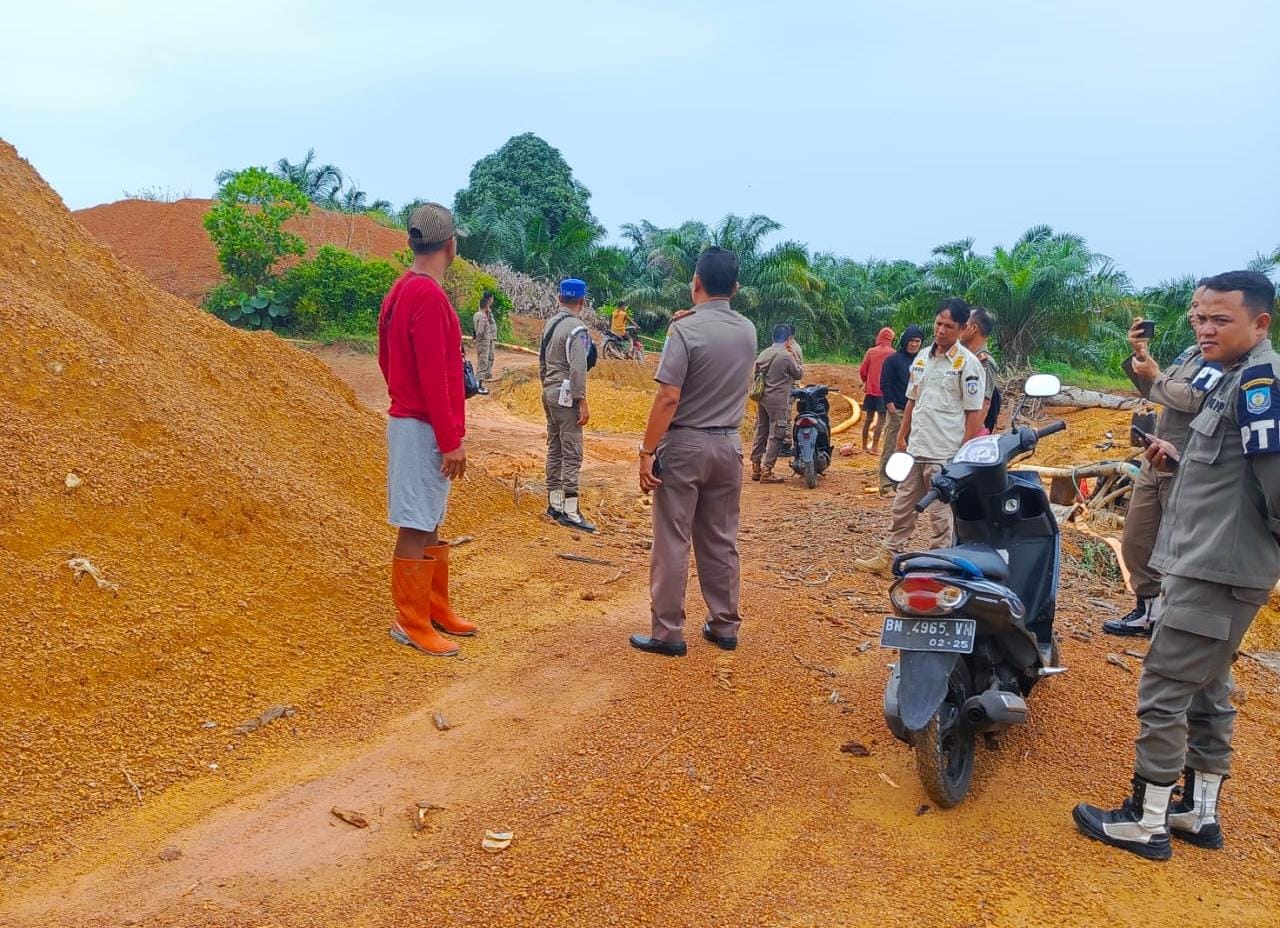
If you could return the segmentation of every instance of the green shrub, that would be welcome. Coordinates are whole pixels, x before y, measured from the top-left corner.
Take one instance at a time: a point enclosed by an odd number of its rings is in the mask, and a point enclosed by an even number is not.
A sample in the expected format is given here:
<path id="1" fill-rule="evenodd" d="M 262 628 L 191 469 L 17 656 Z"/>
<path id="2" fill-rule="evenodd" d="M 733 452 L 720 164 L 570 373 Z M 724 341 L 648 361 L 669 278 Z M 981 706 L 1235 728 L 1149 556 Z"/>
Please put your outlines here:
<path id="1" fill-rule="evenodd" d="M 498 326 L 499 340 L 510 341 L 512 333 L 508 316 L 513 308 L 510 300 L 500 289 L 496 279 L 469 261 L 458 257 L 445 273 L 444 286 L 462 322 L 463 331 L 468 334 L 474 334 L 473 320 L 483 294 L 487 289 L 495 293 L 493 312 Z"/>
<path id="2" fill-rule="evenodd" d="M 203 219 L 203 224 L 216 248 L 218 261 L 225 273 L 243 291 L 253 290 L 270 279 L 276 264 L 282 257 L 305 254 L 305 243 L 299 236 L 283 230 L 284 222 L 295 215 L 309 213 L 309 204 L 305 194 L 293 184 L 269 173 L 264 168 L 252 167 L 230 175 L 220 187 L 215 201 Z"/>
<path id="3" fill-rule="evenodd" d="M 376 334 L 378 315 L 383 298 L 402 272 L 391 262 L 377 258 L 367 260 L 330 244 L 320 248 L 313 259 L 299 263 L 282 276 L 278 288 L 281 299 L 293 308 L 297 321 L 297 331 L 307 333 L 338 333 L 366 336 Z"/>
<path id="4" fill-rule="evenodd" d="M 206 298 L 205 305 L 208 310 L 231 324 L 241 328 L 273 330 L 277 328 L 289 329 L 292 323 L 290 306 L 273 287 L 259 285 L 252 294 L 246 292 L 232 281 L 224 281 L 212 290 Z"/>

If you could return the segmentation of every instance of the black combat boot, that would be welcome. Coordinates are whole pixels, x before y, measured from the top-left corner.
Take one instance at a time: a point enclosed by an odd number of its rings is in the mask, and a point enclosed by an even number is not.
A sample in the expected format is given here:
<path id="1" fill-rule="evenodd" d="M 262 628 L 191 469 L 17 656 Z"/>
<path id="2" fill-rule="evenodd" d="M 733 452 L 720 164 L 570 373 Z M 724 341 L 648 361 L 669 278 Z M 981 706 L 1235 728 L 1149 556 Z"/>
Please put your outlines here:
<path id="1" fill-rule="evenodd" d="M 1080 831 L 1091 838 L 1153 860 L 1166 860 L 1173 856 L 1167 819 L 1173 785 L 1156 785 L 1135 776 L 1132 782 L 1133 790 L 1132 796 L 1125 799 L 1119 809 L 1105 810 L 1081 803 L 1073 811 L 1073 817 Z"/>
<path id="2" fill-rule="evenodd" d="M 1210 773 L 1186 768 L 1184 785 L 1175 787 L 1173 799 L 1169 809 L 1168 823 L 1171 836 L 1203 848 L 1218 849 L 1223 848 L 1224 840 L 1217 812 L 1220 789 L 1225 777 L 1220 774 Z"/>
<path id="3" fill-rule="evenodd" d="M 1154 629 L 1155 621 L 1153 610 L 1155 598 L 1138 596 L 1135 608 L 1120 619 L 1103 622 L 1102 630 L 1109 634 L 1126 637 L 1139 636 L 1151 637 Z"/>

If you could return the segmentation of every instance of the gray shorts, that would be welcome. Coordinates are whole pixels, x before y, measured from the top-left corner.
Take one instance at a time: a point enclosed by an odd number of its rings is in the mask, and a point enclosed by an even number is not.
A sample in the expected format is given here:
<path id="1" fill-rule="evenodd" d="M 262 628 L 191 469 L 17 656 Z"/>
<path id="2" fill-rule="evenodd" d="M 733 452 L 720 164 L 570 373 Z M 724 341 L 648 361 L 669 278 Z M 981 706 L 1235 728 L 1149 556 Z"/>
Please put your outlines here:
<path id="1" fill-rule="evenodd" d="M 388 464 L 388 520 L 394 526 L 425 531 L 435 531 L 445 518 L 451 481 L 441 473 L 442 458 L 432 425 L 414 418 L 389 417 L 387 428 Z"/>

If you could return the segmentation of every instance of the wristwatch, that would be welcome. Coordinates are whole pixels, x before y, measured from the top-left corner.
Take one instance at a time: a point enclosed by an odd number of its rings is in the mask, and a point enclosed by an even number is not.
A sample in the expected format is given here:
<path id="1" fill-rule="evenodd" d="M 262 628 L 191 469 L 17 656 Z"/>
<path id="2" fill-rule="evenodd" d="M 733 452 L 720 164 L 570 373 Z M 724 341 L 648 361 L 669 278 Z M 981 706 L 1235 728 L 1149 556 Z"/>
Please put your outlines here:
<path id="1" fill-rule="evenodd" d="M 648 450 L 644 446 L 642 442 L 638 447 L 638 454 L 640 458 L 649 457 L 653 457 L 657 452 Z"/>

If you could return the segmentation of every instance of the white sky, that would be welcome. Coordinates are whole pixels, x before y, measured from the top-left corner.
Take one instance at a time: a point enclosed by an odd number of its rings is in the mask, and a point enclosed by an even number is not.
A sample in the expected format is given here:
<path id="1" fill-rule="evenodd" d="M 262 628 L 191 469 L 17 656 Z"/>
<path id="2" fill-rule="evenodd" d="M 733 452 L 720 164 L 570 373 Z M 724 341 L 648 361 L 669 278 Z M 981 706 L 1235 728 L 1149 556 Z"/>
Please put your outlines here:
<path id="1" fill-rule="evenodd" d="M 431 2 L 89 2 L 4 2 L 0 9 L 0 129 L 75 208 L 118 199 L 123 191 L 154 185 L 208 196 L 217 170 L 301 157 L 309 146 L 354 177 L 372 198 L 451 200 L 475 161 L 518 132 L 535 131 L 560 149 L 593 195 L 593 211 L 613 231 L 626 221 L 716 220 L 728 212 L 769 214 L 815 250 L 922 260 L 934 244 L 972 235 L 984 250 L 1042 222 L 1084 235 L 1143 285 L 1184 272 L 1206 274 L 1240 266 L 1257 251 L 1280 246 L 1280 56 L 1280 3 L 1263 0 L 1075 0 L 1065 3 L 1000 0 L 891 0 L 778 2 Z"/>

